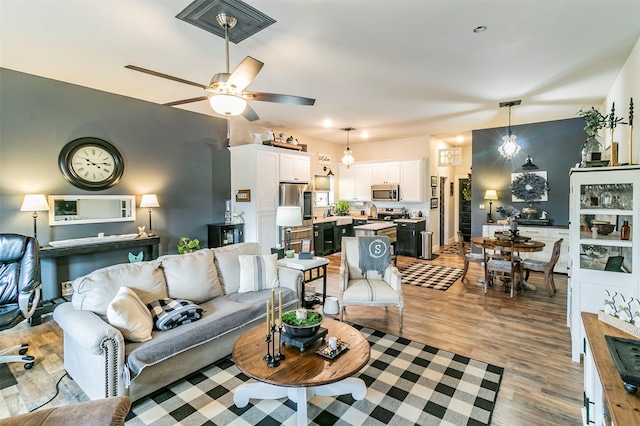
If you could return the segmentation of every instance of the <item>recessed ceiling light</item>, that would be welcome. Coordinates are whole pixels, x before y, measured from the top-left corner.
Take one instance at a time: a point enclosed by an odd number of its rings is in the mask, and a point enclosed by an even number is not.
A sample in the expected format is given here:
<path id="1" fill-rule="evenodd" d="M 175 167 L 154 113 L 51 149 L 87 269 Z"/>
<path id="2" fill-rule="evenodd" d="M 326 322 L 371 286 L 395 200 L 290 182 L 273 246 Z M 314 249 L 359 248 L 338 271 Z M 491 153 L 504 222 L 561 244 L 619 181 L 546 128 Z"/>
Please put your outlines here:
<path id="1" fill-rule="evenodd" d="M 331 128 L 333 125 L 332 120 L 330 119 L 325 119 L 323 123 L 323 127 L 327 128 Z"/>
<path id="2" fill-rule="evenodd" d="M 369 137 L 369 133 L 365 131 L 364 130 L 361 134 L 361 136 L 364 140 L 365 139 Z"/>
<path id="3" fill-rule="evenodd" d="M 464 137 L 460 135 L 456 137 L 456 141 L 460 143 L 461 142 L 463 142 L 464 138 Z"/>
<path id="4" fill-rule="evenodd" d="M 473 29 L 474 34 L 475 33 L 481 33 L 486 31 L 487 29 L 487 27 L 485 26 L 479 26 Z"/>

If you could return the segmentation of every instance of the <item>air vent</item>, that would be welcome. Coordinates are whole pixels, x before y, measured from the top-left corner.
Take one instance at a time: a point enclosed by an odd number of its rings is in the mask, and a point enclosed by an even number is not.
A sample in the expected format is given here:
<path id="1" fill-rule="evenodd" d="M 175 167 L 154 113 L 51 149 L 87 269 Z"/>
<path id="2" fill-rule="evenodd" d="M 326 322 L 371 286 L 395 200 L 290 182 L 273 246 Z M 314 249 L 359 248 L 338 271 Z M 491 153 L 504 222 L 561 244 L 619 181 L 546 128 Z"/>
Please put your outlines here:
<path id="1" fill-rule="evenodd" d="M 231 32 L 229 30 L 229 40 L 236 44 L 276 22 L 276 21 L 249 5 L 239 0 L 195 0 L 175 17 L 225 39 L 224 29 L 216 22 L 216 16 L 220 13 L 227 13 L 237 18 L 237 23 Z"/>

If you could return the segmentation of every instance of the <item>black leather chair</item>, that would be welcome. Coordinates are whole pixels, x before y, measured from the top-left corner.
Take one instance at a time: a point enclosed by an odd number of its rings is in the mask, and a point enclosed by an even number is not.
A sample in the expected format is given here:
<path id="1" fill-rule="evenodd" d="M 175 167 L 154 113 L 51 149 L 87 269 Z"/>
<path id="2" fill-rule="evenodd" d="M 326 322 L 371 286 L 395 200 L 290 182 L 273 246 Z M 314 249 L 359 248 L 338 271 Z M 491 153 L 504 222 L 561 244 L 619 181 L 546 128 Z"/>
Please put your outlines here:
<path id="1" fill-rule="evenodd" d="M 0 330 L 11 328 L 33 315 L 39 303 L 41 286 L 39 279 L 39 245 L 35 238 L 16 234 L 0 234 Z M 22 344 L 0 350 L 0 363 L 17 362 L 23 362 L 25 370 L 31 368 L 35 358 L 26 355 L 28 344 Z M 19 355 L 10 355 L 17 351 Z"/>

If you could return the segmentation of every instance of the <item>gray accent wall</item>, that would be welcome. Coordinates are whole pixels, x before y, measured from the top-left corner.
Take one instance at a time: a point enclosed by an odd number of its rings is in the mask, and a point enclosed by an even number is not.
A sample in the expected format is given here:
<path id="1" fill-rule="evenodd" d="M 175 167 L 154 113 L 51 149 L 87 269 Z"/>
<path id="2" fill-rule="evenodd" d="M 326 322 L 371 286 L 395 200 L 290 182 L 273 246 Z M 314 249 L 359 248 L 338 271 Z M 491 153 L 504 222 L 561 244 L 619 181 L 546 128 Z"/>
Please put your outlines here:
<path id="1" fill-rule="evenodd" d="M 502 138 L 507 132 L 506 127 L 478 130 L 472 131 L 472 236 L 482 235 L 482 226 L 486 221 L 489 210 L 489 202 L 483 199 L 486 189 L 494 189 L 498 191 L 499 200 L 493 202 L 493 220 L 500 219 L 500 215 L 496 213 L 496 207 L 510 205 L 519 210 L 527 204 L 523 202 L 512 202 L 512 195 L 509 188 L 512 173 L 521 173 L 527 155 L 531 155 L 539 171 L 547 171 L 547 178 L 549 186 L 548 201 L 538 203 L 537 207 L 548 212 L 548 217 L 553 220 L 553 225 L 567 226 L 569 221 L 569 170 L 581 161 L 581 150 L 586 137 L 583 118 L 577 118 L 522 125 L 512 126 L 512 131 L 517 137 L 517 141 L 521 148 L 519 153 L 513 160 L 507 160 L 499 154 L 498 149 L 502 142 Z M 480 210 L 479 205 L 485 203 L 485 210 Z"/>
<path id="2" fill-rule="evenodd" d="M 156 193 L 161 207 L 152 210 L 153 231 L 161 237 L 160 254 L 177 253 L 176 245 L 180 237 L 199 238 L 202 248 L 207 246 L 207 223 L 224 222 L 225 200 L 230 199 L 230 157 L 226 137 L 226 120 L 5 69 L 0 68 L 0 232 L 33 235 L 32 213 L 19 211 L 24 194 L 36 193 L 51 195 L 111 195 L 134 194 L 138 204 L 143 193 Z M 58 167 L 58 155 L 64 144 L 81 137 L 94 137 L 106 140 L 116 146 L 124 157 L 125 167 L 123 178 L 115 186 L 103 191 L 84 191 L 66 181 Z M 54 240 L 95 236 L 101 231 L 107 235 L 135 233 L 142 224 L 148 228 L 148 209 L 137 208 L 136 222 L 49 226 L 47 212 L 41 212 L 37 220 L 39 240 L 42 246 Z M 91 254 L 58 261 L 57 268 L 50 259 L 42 263 L 46 299 L 59 294 L 59 281 L 75 278 L 105 265 L 127 262 L 127 251 L 120 253 Z"/>

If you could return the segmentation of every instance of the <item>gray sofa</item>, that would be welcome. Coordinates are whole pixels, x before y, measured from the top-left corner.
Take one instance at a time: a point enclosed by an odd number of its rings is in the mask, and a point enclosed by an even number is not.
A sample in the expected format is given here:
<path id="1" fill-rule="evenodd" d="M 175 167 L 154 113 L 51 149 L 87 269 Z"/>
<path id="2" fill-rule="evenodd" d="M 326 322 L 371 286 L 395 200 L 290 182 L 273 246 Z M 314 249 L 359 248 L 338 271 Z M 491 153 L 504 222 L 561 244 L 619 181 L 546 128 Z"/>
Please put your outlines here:
<path id="1" fill-rule="evenodd" d="M 240 255 L 261 255 L 260 245 L 254 243 L 241 243 L 214 249 L 205 249 L 190 254 L 164 256 L 152 261 L 118 265 L 97 270 L 73 282 L 74 293 L 71 302 L 60 304 L 52 315 L 64 333 L 64 369 L 91 399 L 126 395 L 135 401 L 229 355 L 237 338 L 249 328 L 265 321 L 267 299 L 271 297 L 271 289 L 240 292 Z M 120 330 L 109 323 L 106 313 L 109 305 L 124 285 L 134 291 L 142 303 L 166 297 L 192 300 L 205 311 L 201 319 L 166 331 L 152 330 L 150 340 L 139 342 L 127 341 Z M 277 267 L 277 273 L 284 311 L 295 309 L 301 301 L 304 277 L 300 271 Z"/>

